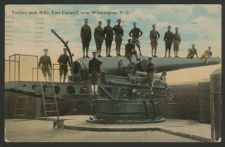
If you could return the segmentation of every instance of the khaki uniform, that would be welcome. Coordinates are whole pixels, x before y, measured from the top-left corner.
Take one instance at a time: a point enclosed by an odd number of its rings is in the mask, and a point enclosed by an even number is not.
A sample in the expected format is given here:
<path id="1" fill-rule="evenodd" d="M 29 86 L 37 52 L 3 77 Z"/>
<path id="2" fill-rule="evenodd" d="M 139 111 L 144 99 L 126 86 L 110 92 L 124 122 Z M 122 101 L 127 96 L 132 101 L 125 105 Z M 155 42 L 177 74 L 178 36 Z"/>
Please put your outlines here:
<path id="1" fill-rule="evenodd" d="M 62 73 L 65 77 L 67 74 L 68 70 L 68 66 L 67 65 L 69 62 L 69 56 L 67 54 L 63 54 L 59 56 L 61 57 L 58 58 L 58 63 L 60 64 L 59 69 L 60 75 L 62 75 Z"/>
<path id="2" fill-rule="evenodd" d="M 82 42 L 83 48 L 84 49 L 86 49 L 88 53 L 88 51 L 91 39 L 91 29 L 89 25 L 84 25 L 81 27 L 81 31 L 80 34 Z"/>
<path id="3" fill-rule="evenodd" d="M 90 79 L 92 84 L 97 84 L 98 82 L 100 70 L 100 65 L 101 67 L 102 62 L 95 58 L 92 58 L 89 62 L 89 69 Z"/>
<path id="4" fill-rule="evenodd" d="M 104 27 L 105 39 L 105 43 L 106 47 L 111 47 L 113 39 L 113 28 L 110 26 L 106 26 Z"/>
<path id="5" fill-rule="evenodd" d="M 212 51 L 208 50 L 206 50 L 202 55 L 200 59 L 204 59 L 206 63 L 208 63 L 207 60 L 208 58 L 212 57 Z"/>
<path id="6" fill-rule="evenodd" d="M 179 45 L 181 41 L 181 38 L 179 33 L 175 33 L 174 36 L 173 47 L 174 45 L 174 51 L 178 51 L 179 49 Z"/>
<path id="7" fill-rule="evenodd" d="M 151 47 L 156 49 L 158 44 L 157 40 L 158 40 L 159 37 L 160 39 L 160 35 L 158 31 L 154 30 L 153 29 L 150 33 L 150 35 Z"/>
<path id="8" fill-rule="evenodd" d="M 123 28 L 119 25 L 115 25 L 113 28 L 113 29 L 115 36 L 116 50 L 117 55 L 120 55 L 120 50 L 122 42 L 122 37 L 124 33 Z"/>
<path id="9" fill-rule="evenodd" d="M 191 59 L 196 55 L 198 58 L 197 50 L 195 48 L 191 48 L 190 50 L 189 48 L 189 54 L 188 52 L 187 58 L 191 58 Z"/>
<path id="10" fill-rule="evenodd" d="M 103 28 L 98 26 L 98 27 L 95 28 L 94 35 L 96 46 L 97 52 L 98 57 L 101 53 L 102 44 L 104 39 L 104 32 Z"/>
<path id="11" fill-rule="evenodd" d="M 40 57 L 39 61 L 38 66 L 41 67 L 42 73 L 45 77 L 46 75 L 47 73 L 49 77 L 50 75 L 51 77 L 51 71 L 50 71 L 52 67 L 51 59 L 50 56 L 46 55 L 44 55 Z"/>

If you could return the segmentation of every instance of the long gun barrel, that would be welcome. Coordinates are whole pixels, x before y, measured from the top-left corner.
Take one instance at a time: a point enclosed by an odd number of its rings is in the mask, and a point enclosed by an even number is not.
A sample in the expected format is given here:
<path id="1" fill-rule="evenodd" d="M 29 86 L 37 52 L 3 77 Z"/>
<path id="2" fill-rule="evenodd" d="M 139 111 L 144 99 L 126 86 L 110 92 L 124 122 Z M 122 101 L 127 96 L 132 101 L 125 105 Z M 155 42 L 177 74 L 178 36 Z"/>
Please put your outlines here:
<path id="1" fill-rule="evenodd" d="M 188 68 L 204 66 L 215 65 L 220 63 L 221 61 L 219 57 L 212 57 L 208 59 L 208 63 L 204 63 L 206 62 L 204 60 L 200 60 L 200 58 L 195 58 L 191 59 L 183 57 L 179 58 L 166 58 L 161 57 L 157 58 L 152 58 L 151 62 L 155 65 L 156 69 L 156 72 L 171 71 Z M 119 75 L 121 74 L 121 70 L 122 68 L 126 68 L 130 65 L 130 61 L 125 57 L 103 57 L 101 58 L 97 58 L 102 62 L 102 66 L 101 68 L 103 71 L 113 75 Z M 88 64 L 90 59 L 86 58 L 81 58 L 73 62 L 73 68 L 72 72 L 73 76 L 81 80 L 86 80 L 89 78 L 88 75 Z M 149 57 L 145 56 L 141 56 L 141 60 L 148 60 Z M 132 58 L 133 62 L 136 64 L 139 62 Z M 144 71 L 147 69 L 143 69 L 147 66 L 145 66 L 139 71 Z"/>

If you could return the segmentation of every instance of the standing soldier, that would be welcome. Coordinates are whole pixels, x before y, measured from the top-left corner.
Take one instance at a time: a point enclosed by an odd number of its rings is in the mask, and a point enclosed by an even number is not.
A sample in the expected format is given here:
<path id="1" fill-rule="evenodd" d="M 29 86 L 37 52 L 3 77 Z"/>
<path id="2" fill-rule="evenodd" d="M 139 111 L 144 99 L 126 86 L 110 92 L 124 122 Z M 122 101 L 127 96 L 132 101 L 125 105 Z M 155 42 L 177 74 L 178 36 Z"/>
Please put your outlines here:
<path id="1" fill-rule="evenodd" d="M 104 31 L 102 27 L 101 28 L 102 22 L 103 21 L 98 21 L 98 25 L 95 29 L 94 31 L 94 35 L 96 46 L 97 53 L 98 57 L 103 57 L 101 55 L 101 51 L 102 45 L 104 38 Z"/>
<path id="2" fill-rule="evenodd" d="M 83 51 L 83 58 L 89 58 L 88 53 L 90 43 L 91 39 L 91 29 L 89 25 L 88 24 L 88 19 L 84 19 L 85 23 L 81 28 L 80 36 L 81 36 Z M 86 51 L 86 55 L 85 57 L 85 53 Z"/>
<path id="3" fill-rule="evenodd" d="M 117 56 L 121 56 L 120 53 L 120 49 L 122 42 L 122 37 L 124 33 L 123 28 L 121 26 L 121 19 L 119 19 L 117 20 L 118 24 L 113 27 L 113 29 L 115 36 L 116 50 L 116 52 Z"/>
<path id="4" fill-rule="evenodd" d="M 174 53 L 175 57 L 178 57 L 179 46 L 181 42 L 181 38 L 179 33 L 178 32 L 178 27 L 175 28 L 174 40 L 173 44 L 174 48 Z"/>
<path id="5" fill-rule="evenodd" d="M 208 49 L 209 50 L 207 50 L 203 53 L 201 58 L 199 59 L 204 59 L 206 64 L 207 63 L 209 62 L 206 60 L 212 56 L 211 46 L 209 46 Z"/>
<path id="6" fill-rule="evenodd" d="M 198 59 L 197 49 L 195 48 L 195 44 L 192 44 L 192 48 L 190 49 L 188 49 L 188 53 L 187 58 L 189 58 L 193 59 L 195 55 L 196 55 Z"/>
<path id="7" fill-rule="evenodd" d="M 133 26 L 134 28 L 129 32 L 129 36 L 132 37 L 133 44 L 137 46 L 138 47 L 140 56 L 142 56 L 141 49 L 140 48 L 140 44 L 139 37 L 141 37 L 143 33 L 137 26 L 136 28 L 136 22 L 133 22 Z"/>
<path id="8" fill-rule="evenodd" d="M 152 27 L 153 28 L 150 32 L 150 37 L 152 52 L 152 57 L 155 56 L 153 57 L 157 57 L 156 54 L 158 42 L 157 41 L 160 37 L 160 35 L 158 31 L 156 30 L 155 29 L 155 24 L 153 24 Z M 154 56 L 153 54 L 154 51 Z"/>
<path id="9" fill-rule="evenodd" d="M 150 62 L 148 65 L 147 70 L 147 80 L 150 90 L 151 92 L 154 84 L 154 78 L 155 68 L 154 64 Z M 150 60 L 151 62 L 151 59 Z"/>
<path id="10" fill-rule="evenodd" d="M 128 39 L 128 42 L 125 46 L 125 55 L 128 59 L 131 63 L 132 62 L 131 59 L 131 58 L 133 54 L 136 58 L 136 60 L 138 60 L 137 53 L 135 49 L 134 44 L 133 44 L 131 39 Z"/>
<path id="11" fill-rule="evenodd" d="M 111 57 L 110 53 L 111 51 L 111 47 L 113 39 L 113 29 L 110 25 L 111 21 L 110 19 L 107 19 L 107 26 L 104 27 L 104 32 L 106 36 L 105 39 L 106 51 L 106 55 L 107 57 Z"/>
<path id="12" fill-rule="evenodd" d="M 164 34 L 165 48 L 165 58 L 167 55 L 167 50 L 170 58 L 171 57 L 170 54 L 172 44 L 173 40 L 173 33 L 170 31 L 171 27 L 172 26 L 168 26 L 168 31 Z"/>
<path id="13" fill-rule="evenodd" d="M 96 94 L 95 86 L 98 82 L 99 75 L 100 71 L 100 67 L 102 63 L 102 62 L 97 59 L 96 56 L 96 52 L 93 52 L 93 57 L 89 62 L 89 72 L 91 83 L 92 85 L 93 83 L 94 89 L 94 94 Z"/>
<path id="14" fill-rule="evenodd" d="M 48 54 L 48 49 L 44 49 L 44 55 L 41 56 L 39 60 L 38 67 L 41 68 L 42 73 L 44 77 L 45 81 L 50 81 L 52 80 L 51 73 L 52 65 L 50 56 L 46 55 Z M 47 79 L 47 75 L 48 73 L 48 77 Z"/>
<path id="15" fill-rule="evenodd" d="M 64 75 L 63 81 L 64 83 L 68 72 L 68 66 L 66 65 L 68 65 L 70 61 L 69 60 L 69 56 L 67 54 L 67 49 L 66 48 L 62 49 L 64 50 L 64 54 L 60 55 L 58 59 L 58 63 L 60 64 L 59 68 L 60 78 L 60 83 L 62 79 L 62 75 Z"/>

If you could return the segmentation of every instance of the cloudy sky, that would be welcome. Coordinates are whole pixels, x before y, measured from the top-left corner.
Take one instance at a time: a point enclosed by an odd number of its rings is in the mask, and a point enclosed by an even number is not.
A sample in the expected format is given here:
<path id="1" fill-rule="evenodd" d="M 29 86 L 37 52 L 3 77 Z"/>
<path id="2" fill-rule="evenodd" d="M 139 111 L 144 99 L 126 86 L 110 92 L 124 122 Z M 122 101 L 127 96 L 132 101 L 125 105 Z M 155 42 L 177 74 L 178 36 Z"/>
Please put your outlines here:
<path id="1" fill-rule="evenodd" d="M 200 55 L 208 46 L 212 46 L 213 50 L 213 55 L 221 57 L 221 5 L 153 5 L 149 4 L 141 5 L 87 5 L 81 4 L 83 5 L 6 5 L 6 23 L 5 44 L 6 46 L 5 55 L 7 59 L 9 55 L 16 53 L 42 55 L 42 48 L 48 48 L 53 61 L 56 62 L 57 58 L 62 52 L 63 44 L 49 31 L 54 28 L 58 34 L 64 39 L 69 41 L 69 45 L 73 53 L 75 54 L 74 59 L 81 57 L 80 27 L 83 25 L 83 19 L 88 17 L 92 32 L 97 23 L 98 19 L 102 21 L 104 26 L 108 18 L 112 19 L 112 25 L 115 25 L 118 18 L 121 18 L 123 22 L 122 24 L 124 28 L 125 34 L 123 43 L 125 43 L 128 38 L 128 34 L 132 27 L 132 22 L 136 21 L 138 26 L 144 33 L 140 40 L 143 54 L 147 56 L 151 53 L 149 38 L 149 33 L 152 24 L 156 24 L 156 28 L 159 32 L 161 36 L 159 40 L 158 52 L 158 56 L 164 56 L 164 46 L 163 37 L 168 25 L 171 25 L 173 32 L 175 27 L 179 27 L 179 31 L 181 35 L 182 41 L 180 47 L 180 56 L 186 56 L 188 47 L 190 47 L 192 43 L 195 43 Z M 168 82 L 170 83 L 194 81 L 208 78 L 210 72 L 220 67 L 221 65 L 213 66 L 189 69 L 172 72 L 168 73 Z M 92 39 L 90 50 L 95 51 L 95 43 Z M 105 14 L 92 14 L 93 11 L 108 12 Z M 115 43 L 113 43 L 112 55 L 115 55 Z M 103 50 L 102 54 L 105 55 L 105 47 L 103 43 Z M 196 73 L 190 76 L 190 72 Z"/>

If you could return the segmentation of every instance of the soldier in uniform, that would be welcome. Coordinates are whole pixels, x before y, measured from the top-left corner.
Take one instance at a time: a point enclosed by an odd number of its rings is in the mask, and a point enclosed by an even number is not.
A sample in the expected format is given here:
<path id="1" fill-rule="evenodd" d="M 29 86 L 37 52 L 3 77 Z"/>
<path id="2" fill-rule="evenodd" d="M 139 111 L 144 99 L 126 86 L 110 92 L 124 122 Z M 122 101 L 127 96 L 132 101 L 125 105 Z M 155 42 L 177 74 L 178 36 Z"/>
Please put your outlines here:
<path id="1" fill-rule="evenodd" d="M 44 49 L 44 55 L 41 56 L 39 60 L 38 67 L 41 68 L 42 73 L 44 77 L 45 81 L 49 81 L 47 80 L 51 81 L 52 80 L 51 73 L 52 65 L 50 56 L 46 55 L 48 54 L 48 49 Z M 47 77 L 48 74 L 48 79 Z"/>
<path id="2" fill-rule="evenodd" d="M 157 41 L 160 37 L 160 35 L 158 31 L 156 30 L 155 29 L 155 24 L 153 24 L 152 27 L 153 28 L 150 32 L 150 37 L 152 52 L 152 57 L 155 56 L 153 57 L 157 57 L 156 54 L 158 42 Z M 153 54 L 154 51 L 154 56 Z"/>
<path id="3" fill-rule="evenodd" d="M 97 53 L 98 57 L 102 57 L 101 54 L 102 43 L 103 43 L 105 35 L 104 33 L 104 29 L 101 27 L 102 23 L 102 21 L 98 21 L 98 25 L 95 29 L 94 31 L 94 35 L 96 46 Z"/>
<path id="4" fill-rule="evenodd" d="M 100 67 L 102 63 L 102 62 L 97 59 L 96 56 L 96 52 L 93 52 L 93 57 L 89 62 L 89 72 L 91 83 L 92 85 L 93 83 L 94 89 L 94 94 L 96 94 L 95 86 L 98 82 L 100 71 Z"/>
<path id="5" fill-rule="evenodd" d="M 128 59 L 131 63 L 132 62 L 131 59 L 131 58 L 133 54 L 136 58 L 136 60 L 138 60 L 137 53 L 135 49 L 134 44 L 133 44 L 131 39 L 128 39 L 128 42 L 125 46 L 125 55 Z"/>
<path id="6" fill-rule="evenodd" d="M 175 57 L 178 57 L 179 46 L 181 42 L 181 38 L 179 33 L 178 32 L 178 27 L 175 28 L 174 39 L 173 45 L 174 49 L 174 53 Z"/>
<path id="7" fill-rule="evenodd" d="M 209 46 L 207 50 L 203 53 L 200 59 L 204 59 L 206 64 L 207 63 L 208 63 L 207 59 L 211 57 L 212 57 L 212 55 L 211 46 Z"/>
<path id="8" fill-rule="evenodd" d="M 188 49 L 188 53 L 187 58 L 192 58 L 190 59 L 194 58 L 195 54 L 196 55 L 198 59 L 197 49 L 195 48 L 195 44 L 192 44 L 192 48 L 190 49 Z"/>
<path id="9" fill-rule="evenodd" d="M 60 79 L 60 83 L 62 79 L 62 75 L 64 75 L 63 82 L 65 82 L 68 71 L 68 66 L 67 66 L 69 63 L 69 56 L 67 54 L 67 50 L 68 49 L 64 48 L 64 54 L 60 55 L 58 59 L 58 63 L 60 64 L 59 67 Z"/>
<path id="10" fill-rule="evenodd" d="M 111 51 L 111 47 L 113 39 L 113 29 L 110 25 L 111 21 L 110 19 L 107 19 L 107 26 L 104 27 L 105 39 L 106 51 L 106 55 L 107 57 L 111 57 L 110 53 Z"/>
<path id="11" fill-rule="evenodd" d="M 115 36 L 116 50 L 117 57 L 118 56 L 122 56 L 120 54 L 120 50 L 122 42 L 122 37 L 124 33 L 123 29 L 121 25 L 121 19 L 119 19 L 117 20 L 118 24 L 113 27 L 113 29 Z"/>
<path id="12" fill-rule="evenodd" d="M 89 25 L 88 24 L 88 19 L 84 19 L 85 23 L 81 28 L 80 36 L 81 36 L 83 51 L 83 58 L 89 58 L 88 54 L 90 42 L 91 40 L 91 29 Z M 85 57 L 85 53 L 86 51 L 86 55 Z"/>
<path id="13" fill-rule="evenodd" d="M 170 54 L 172 44 L 173 40 L 173 36 L 174 37 L 172 32 L 170 31 L 171 27 L 172 26 L 168 26 L 168 31 L 164 34 L 165 48 L 165 58 L 167 55 L 167 50 L 169 55 L 167 56 L 171 57 Z"/>
<path id="14" fill-rule="evenodd" d="M 133 22 L 133 26 L 134 28 L 129 32 L 129 36 L 132 37 L 133 44 L 137 46 L 138 47 L 140 56 L 142 56 L 141 49 L 140 48 L 140 44 L 139 37 L 141 37 L 143 33 L 136 25 L 137 25 L 136 22 Z"/>
<path id="15" fill-rule="evenodd" d="M 152 92 L 152 90 L 154 83 L 154 78 L 155 68 L 154 64 L 150 62 L 148 65 L 147 70 L 147 81 L 150 89 Z"/>

